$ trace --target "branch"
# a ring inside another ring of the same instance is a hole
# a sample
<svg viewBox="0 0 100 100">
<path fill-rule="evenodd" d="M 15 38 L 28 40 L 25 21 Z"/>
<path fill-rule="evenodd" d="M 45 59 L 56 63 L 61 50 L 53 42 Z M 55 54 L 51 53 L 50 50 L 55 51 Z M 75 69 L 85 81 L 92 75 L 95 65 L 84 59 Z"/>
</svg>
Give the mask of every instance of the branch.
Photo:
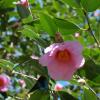
<svg viewBox="0 0 100 100">
<path fill-rule="evenodd" d="M 91 28 L 88 16 L 86 11 L 83 9 L 83 12 L 86 18 L 87 23 L 89 28 L 88 29 L 89 33 L 91 34 L 98 46 L 99 49 L 100 47 L 100 46 L 99 42 L 93 32 Z"/>
<path fill-rule="evenodd" d="M 24 77 L 27 77 L 35 80 L 39 80 L 37 78 L 30 76 L 27 75 L 22 73 L 13 71 L 12 73 L 20 75 Z"/>
</svg>

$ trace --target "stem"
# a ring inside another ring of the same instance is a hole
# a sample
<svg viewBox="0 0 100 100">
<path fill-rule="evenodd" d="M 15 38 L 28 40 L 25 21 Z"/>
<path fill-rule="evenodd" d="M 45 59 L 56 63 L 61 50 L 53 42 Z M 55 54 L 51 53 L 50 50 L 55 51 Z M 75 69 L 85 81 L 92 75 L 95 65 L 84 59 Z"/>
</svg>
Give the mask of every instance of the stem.
<svg viewBox="0 0 100 100">
<path fill-rule="evenodd" d="M 20 64 L 16 64 L 13 68 L 13 70 L 20 66 L 23 66 L 27 63 L 33 60 L 31 59 L 28 60 Z"/>
<path fill-rule="evenodd" d="M 12 73 L 20 75 L 24 77 L 27 77 L 35 80 L 39 80 L 37 78 L 30 76 L 27 75 L 22 73 L 13 71 Z"/>
<path fill-rule="evenodd" d="M 99 44 L 100 46 L 99 42 L 93 32 L 91 28 L 88 16 L 86 11 L 84 9 L 83 11 L 84 15 L 85 15 L 88 26 L 89 27 L 88 30 L 94 39 L 98 46 L 98 48 L 100 48 Z"/>
</svg>

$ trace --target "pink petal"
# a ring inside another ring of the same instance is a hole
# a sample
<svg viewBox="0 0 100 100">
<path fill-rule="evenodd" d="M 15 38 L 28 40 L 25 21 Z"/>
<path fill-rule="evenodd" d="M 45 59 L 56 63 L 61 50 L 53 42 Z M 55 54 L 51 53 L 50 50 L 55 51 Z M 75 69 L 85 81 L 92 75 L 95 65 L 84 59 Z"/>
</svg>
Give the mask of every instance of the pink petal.
<svg viewBox="0 0 100 100">
<path fill-rule="evenodd" d="M 69 42 L 65 42 L 64 44 L 68 50 L 69 49 L 72 53 L 73 52 L 81 54 L 83 49 L 83 48 L 80 43 L 76 41 L 72 42 L 73 41 L 67 41 Z"/>
<path fill-rule="evenodd" d="M 69 65 L 66 63 L 67 64 L 55 63 L 54 62 L 52 63 L 48 66 L 48 71 L 51 77 L 56 80 L 67 80 L 71 79 L 72 76 L 77 69 L 72 66 L 69 64 Z"/>
<path fill-rule="evenodd" d="M 55 46 L 58 46 L 59 44 L 60 43 L 57 43 L 53 44 L 46 48 L 44 51 L 46 53 L 50 52 L 51 50 L 55 48 Z"/>
<path fill-rule="evenodd" d="M 85 59 L 83 58 L 81 63 L 79 67 L 82 67 L 84 65 L 85 61 Z"/>
<path fill-rule="evenodd" d="M 65 43 L 67 48 L 70 52 L 72 56 L 72 58 L 75 64 L 74 66 L 77 68 L 79 68 L 83 66 L 85 62 L 85 60 L 82 55 L 82 46 L 77 42 L 69 42 Z M 70 44 L 70 45 L 69 46 L 69 44 Z"/>
<path fill-rule="evenodd" d="M 47 66 L 50 61 L 49 53 L 44 54 L 41 58 L 40 56 L 39 63 L 42 64 L 43 66 Z"/>
<path fill-rule="evenodd" d="M 60 44 L 59 44 L 55 46 L 55 49 L 54 47 L 50 53 L 50 56 L 56 56 L 54 55 L 58 52 L 57 51 L 65 50 L 66 49 L 65 45 L 62 44 L 64 43 Z"/>
</svg>

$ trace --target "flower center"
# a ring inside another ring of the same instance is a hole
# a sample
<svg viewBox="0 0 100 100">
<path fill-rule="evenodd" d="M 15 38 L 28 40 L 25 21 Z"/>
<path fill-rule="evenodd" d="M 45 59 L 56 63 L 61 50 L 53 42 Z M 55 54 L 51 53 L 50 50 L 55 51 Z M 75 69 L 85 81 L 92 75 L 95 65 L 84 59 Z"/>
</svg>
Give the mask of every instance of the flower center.
<svg viewBox="0 0 100 100">
<path fill-rule="evenodd" d="M 68 61 L 70 58 L 70 53 L 66 50 L 62 50 L 64 51 L 58 51 L 56 55 L 56 59 L 60 61 Z"/>
<path fill-rule="evenodd" d="M 4 81 L 1 77 L 0 82 L 0 87 L 4 86 Z"/>
</svg>

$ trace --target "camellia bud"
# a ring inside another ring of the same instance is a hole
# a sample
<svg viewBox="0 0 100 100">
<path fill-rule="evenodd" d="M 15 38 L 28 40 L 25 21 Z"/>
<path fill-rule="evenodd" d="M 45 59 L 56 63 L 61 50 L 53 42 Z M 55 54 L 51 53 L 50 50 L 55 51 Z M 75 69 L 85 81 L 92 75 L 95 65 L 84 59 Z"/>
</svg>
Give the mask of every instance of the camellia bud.
<svg viewBox="0 0 100 100">
<path fill-rule="evenodd" d="M 63 87 L 61 84 L 57 83 L 54 88 L 55 91 L 60 91 L 64 88 Z"/>
<path fill-rule="evenodd" d="M 76 38 L 80 37 L 80 33 L 76 33 L 74 34 L 75 38 Z"/>
<path fill-rule="evenodd" d="M 55 42 L 59 42 L 57 43 L 63 42 L 63 39 L 60 32 L 57 32 L 55 35 Z"/>
</svg>

